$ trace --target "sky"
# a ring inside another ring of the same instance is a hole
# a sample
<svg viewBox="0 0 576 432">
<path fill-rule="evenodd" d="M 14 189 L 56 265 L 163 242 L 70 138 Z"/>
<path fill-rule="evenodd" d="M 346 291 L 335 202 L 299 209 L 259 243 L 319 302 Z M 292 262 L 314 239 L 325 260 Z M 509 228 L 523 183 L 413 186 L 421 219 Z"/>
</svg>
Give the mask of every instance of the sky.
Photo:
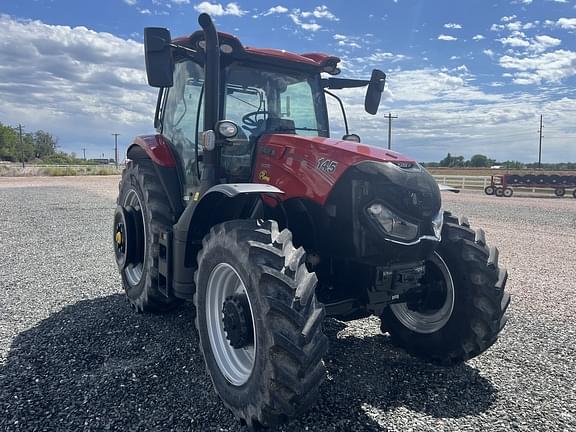
<svg viewBox="0 0 576 432">
<path fill-rule="evenodd" d="M 363 89 L 341 90 L 352 131 L 360 135 L 365 143 L 386 147 L 388 136 L 388 113 L 398 117 L 392 121 L 392 149 L 423 161 L 440 161 L 448 152 L 468 158 L 479 152 L 497 160 L 537 161 L 540 119 L 543 115 L 542 162 L 576 161 L 576 0 L 455 0 L 257 1 L 213 2 L 189 0 L 0 0 L 0 123 L 16 126 L 21 123 L 26 131 L 45 130 L 57 136 L 61 150 L 91 157 L 113 157 L 114 133 L 119 133 L 119 146 L 124 150 L 135 136 L 154 132 L 152 123 L 157 90 L 146 85 L 143 50 L 143 27 L 169 27 L 173 37 L 192 33 L 198 28 L 197 17 L 200 12 L 211 13 L 219 30 L 235 34 L 245 45 L 281 49 L 296 52 L 325 52 L 341 57 L 342 77 L 367 78 L 374 67 L 388 74 L 379 114 L 372 116 L 363 112 Z M 342 119 L 336 105 L 330 103 L 330 120 L 336 133 L 341 129 Z"/>
</svg>

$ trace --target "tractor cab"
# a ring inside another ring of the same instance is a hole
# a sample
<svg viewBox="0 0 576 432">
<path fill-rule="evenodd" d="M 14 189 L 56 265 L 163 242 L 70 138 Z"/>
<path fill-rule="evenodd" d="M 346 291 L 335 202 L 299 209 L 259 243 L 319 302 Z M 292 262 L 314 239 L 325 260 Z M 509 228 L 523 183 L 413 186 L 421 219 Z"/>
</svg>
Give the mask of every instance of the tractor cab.
<svg viewBox="0 0 576 432">
<path fill-rule="evenodd" d="M 161 28 L 145 28 L 145 43 L 148 80 L 152 86 L 160 87 L 155 124 L 159 133 L 167 139 L 179 156 L 184 173 L 187 195 L 196 192 L 204 182 L 205 188 L 218 183 L 249 182 L 253 177 L 257 141 L 265 134 L 282 134 L 328 138 L 330 134 L 325 94 L 338 98 L 345 119 L 344 107 L 339 98 L 326 90 L 364 86 L 368 86 L 365 105 L 368 112 L 376 114 L 384 86 L 385 74 L 375 69 L 371 81 L 323 78 L 322 73 L 335 75 L 340 72 L 337 65 L 340 60 L 336 57 L 316 53 L 299 55 L 279 50 L 244 47 L 238 39 L 226 33 L 216 33 L 211 22 L 207 21 L 208 31 L 197 31 L 189 37 L 182 37 L 172 40 L 168 31 Z M 342 138 L 359 142 L 359 136 L 348 134 L 346 118 L 346 135 Z M 204 173 L 207 162 L 214 166 Z"/>
</svg>

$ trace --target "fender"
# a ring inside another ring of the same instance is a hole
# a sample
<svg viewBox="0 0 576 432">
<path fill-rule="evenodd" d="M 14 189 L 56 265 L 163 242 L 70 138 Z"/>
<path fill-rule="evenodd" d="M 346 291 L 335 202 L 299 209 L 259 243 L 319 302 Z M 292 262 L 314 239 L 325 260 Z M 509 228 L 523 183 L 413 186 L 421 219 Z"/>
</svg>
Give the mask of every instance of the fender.
<svg viewBox="0 0 576 432">
<path fill-rule="evenodd" d="M 194 274 L 196 267 L 196 257 L 202 246 L 202 239 L 208 233 L 212 226 L 228 220 L 249 218 L 262 194 L 270 198 L 285 193 L 275 186 L 265 184 L 242 183 L 238 184 L 218 184 L 207 190 L 203 196 L 193 195 L 193 200 L 186 208 L 173 228 L 172 239 L 173 274 L 172 286 L 174 295 L 180 298 L 191 299 L 195 291 Z"/>
<path fill-rule="evenodd" d="M 127 154 L 127 158 L 135 161 L 145 159 L 150 159 L 153 163 L 154 168 L 162 186 L 165 195 L 168 199 L 172 212 L 174 224 L 183 211 L 185 206 L 182 198 L 184 193 L 183 189 L 184 181 L 183 165 L 179 155 L 168 140 L 161 135 L 155 135 L 139 136 L 135 138 L 133 144 L 128 147 Z"/>
<path fill-rule="evenodd" d="M 169 168 L 175 168 L 177 165 L 176 160 L 174 156 L 175 152 L 171 148 L 171 144 L 161 135 L 158 134 L 154 135 L 139 136 L 134 139 L 134 143 L 130 146 L 129 151 L 132 146 L 137 146 L 143 149 L 147 156 L 158 165 Z"/>
</svg>

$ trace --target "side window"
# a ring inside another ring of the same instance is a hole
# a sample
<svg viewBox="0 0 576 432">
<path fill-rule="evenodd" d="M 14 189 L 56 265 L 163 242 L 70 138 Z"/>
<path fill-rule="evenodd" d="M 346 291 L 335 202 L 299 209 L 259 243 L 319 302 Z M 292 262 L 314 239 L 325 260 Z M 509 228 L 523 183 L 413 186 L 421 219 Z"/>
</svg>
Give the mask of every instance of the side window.
<svg viewBox="0 0 576 432">
<path fill-rule="evenodd" d="M 316 118 L 315 107 L 311 102 L 313 98 L 311 87 L 307 81 L 300 81 L 287 86 L 286 91 L 281 94 L 281 112 L 282 118 L 292 119 L 298 129 L 297 132 L 300 135 L 318 136 L 318 124 Z"/>
<path fill-rule="evenodd" d="M 199 139 L 199 135 L 203 128 L 203 95 L 204 73 L 203 68 L 190 60 L 176 63 L 174 74 L 174 85 L 168 91 L 164 107 L 163 126 L 163 135 L 170 140 L 181 156 L 184 164 L 187 186 L 192 187 L 197 185 L 199 181 L 199 167 L 196 162 L 196 144 Z M 197 150 L 201 155 L 201 145 Z"/>
</svg>

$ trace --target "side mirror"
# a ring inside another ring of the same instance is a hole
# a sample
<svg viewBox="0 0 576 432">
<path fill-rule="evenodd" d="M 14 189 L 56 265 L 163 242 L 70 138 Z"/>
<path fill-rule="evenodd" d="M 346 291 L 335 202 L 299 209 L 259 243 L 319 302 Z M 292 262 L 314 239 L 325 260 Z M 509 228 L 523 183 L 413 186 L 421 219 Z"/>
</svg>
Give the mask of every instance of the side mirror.
<svg viewBox="0 0 576 432">
<path fill-rule="evenodd" d="M 173 76 L 174 64 L 171 47 L 171 36 L 169 31 L 164 28 L 148 27 L 144 29 L 144 36 L 145 58 L 147 76 L 149 85 L 153 87 L 172 87 L 173 83 Z"/>
<path fill-rule="evenodd" d="M 365 110 L 370 114 L 374 115 L 377 113 L 385 83 L 386 75 L 381 71 L 375 68 L 372 72 L 371 78 L 368 86 L 365 98 Z"/>
</svg>

